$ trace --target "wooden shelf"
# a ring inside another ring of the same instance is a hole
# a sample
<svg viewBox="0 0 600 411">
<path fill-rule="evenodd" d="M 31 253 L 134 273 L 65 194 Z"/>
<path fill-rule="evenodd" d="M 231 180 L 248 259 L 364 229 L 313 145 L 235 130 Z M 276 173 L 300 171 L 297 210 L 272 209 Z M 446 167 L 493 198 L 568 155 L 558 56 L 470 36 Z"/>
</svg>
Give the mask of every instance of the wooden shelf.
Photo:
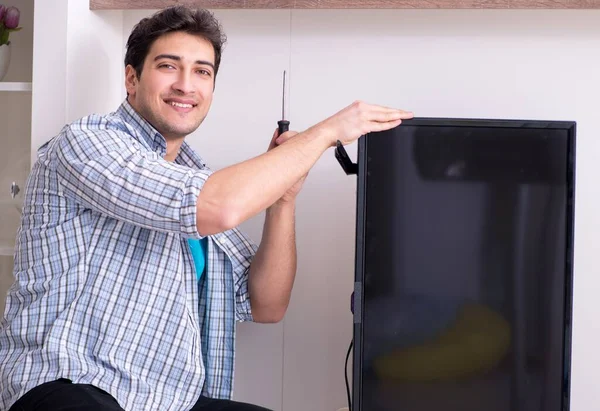
<svg viewBox="0 0 600 411">
<path fill-rule="evenodd" d="M 158 9 L 176 5 L 184 5 L 194 7 L 202 7 L 212 9 L 347 9 L 600 9 L 600 0 L 207 0 L 203 1 L 199 0 L 90 0 L 90 10 Z"/>
<path fill-rule="evenodd" d="M 32 83 L 30 82 L 1 82 L 0 80 L 0 91 L 9 91 L 26 92 L 30 92 L 32 89 Z"/>
</svg>

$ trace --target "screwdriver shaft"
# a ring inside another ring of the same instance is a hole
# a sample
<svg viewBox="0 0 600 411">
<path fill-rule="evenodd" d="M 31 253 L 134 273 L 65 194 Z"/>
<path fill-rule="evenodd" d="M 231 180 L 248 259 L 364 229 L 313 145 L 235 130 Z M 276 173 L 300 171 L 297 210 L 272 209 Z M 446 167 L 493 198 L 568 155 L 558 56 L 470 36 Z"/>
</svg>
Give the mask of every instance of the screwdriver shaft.
<svg viewBox="0 0 600 411">
<path fill-rule="evenodd" d="M 284 69 L 283 76 L 283 80 L 282 103 L 282 118 L 278 123 L 278 135 L 280 135 L 289 130 L 289 122 L 286 118 L 286 72 Z"/>
<path fill-rule="evenodd" d="M 286 111 L 285 113 L 286 105 L 286 72 L 284 69 L 283 76 L 283 83 L 282 102 L 282 120 L 285 120 L 286 118 Z"/>
</svg>

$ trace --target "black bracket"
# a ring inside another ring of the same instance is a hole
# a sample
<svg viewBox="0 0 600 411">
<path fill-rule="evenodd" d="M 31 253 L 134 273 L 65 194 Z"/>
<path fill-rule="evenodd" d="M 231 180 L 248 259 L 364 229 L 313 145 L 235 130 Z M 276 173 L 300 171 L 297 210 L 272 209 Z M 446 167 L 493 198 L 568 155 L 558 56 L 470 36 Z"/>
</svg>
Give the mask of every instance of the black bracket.
<svg viewBox="0 0 600 411">
<path fill-rule="evenodd" d="M 336 158 L 347 175 L 358 174 L 358 165 L 352 162 L 341 142 L 338 139 L 336 143 L 335 154 Z"/>
</svg>

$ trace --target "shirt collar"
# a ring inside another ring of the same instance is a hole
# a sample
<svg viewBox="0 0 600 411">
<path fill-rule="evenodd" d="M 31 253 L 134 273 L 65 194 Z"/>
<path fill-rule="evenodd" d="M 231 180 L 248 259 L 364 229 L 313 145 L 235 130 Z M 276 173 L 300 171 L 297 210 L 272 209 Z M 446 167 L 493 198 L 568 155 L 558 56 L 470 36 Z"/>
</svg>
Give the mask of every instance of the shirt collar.
<svg viewBox="0 0 600 411">
<path fill-rule="evenodd" d="M 167 147 L 165 138 L 145 119 L 133 108 L 126 98 L 116 112 L 125 122 L 134 126 L 137 132 L 138 140 L 146 145 L 152 150 L 164 158 Z M 201 157 L 190 147 L 188 143 L 184 141 L 181 146 L 180 151 L 175 161 L 176 163 L 201 169 L 207 168 Z"/>
</svg>

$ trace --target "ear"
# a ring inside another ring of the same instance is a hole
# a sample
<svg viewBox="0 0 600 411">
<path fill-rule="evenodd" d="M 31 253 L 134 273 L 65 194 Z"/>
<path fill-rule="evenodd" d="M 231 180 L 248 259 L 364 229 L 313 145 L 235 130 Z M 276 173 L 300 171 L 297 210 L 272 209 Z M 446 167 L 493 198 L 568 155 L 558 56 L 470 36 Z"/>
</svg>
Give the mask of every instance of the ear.
<svg viewBox="0 0 600 411">
<path fill-rule="evenodd" d="M 133 96 L 136 94 L 137 87 L 138 81 L 138 77 L 135 69 L 131 65 L 127 65 L 125 69 L 125 87 L 128 95 Z"/>
</svg>

